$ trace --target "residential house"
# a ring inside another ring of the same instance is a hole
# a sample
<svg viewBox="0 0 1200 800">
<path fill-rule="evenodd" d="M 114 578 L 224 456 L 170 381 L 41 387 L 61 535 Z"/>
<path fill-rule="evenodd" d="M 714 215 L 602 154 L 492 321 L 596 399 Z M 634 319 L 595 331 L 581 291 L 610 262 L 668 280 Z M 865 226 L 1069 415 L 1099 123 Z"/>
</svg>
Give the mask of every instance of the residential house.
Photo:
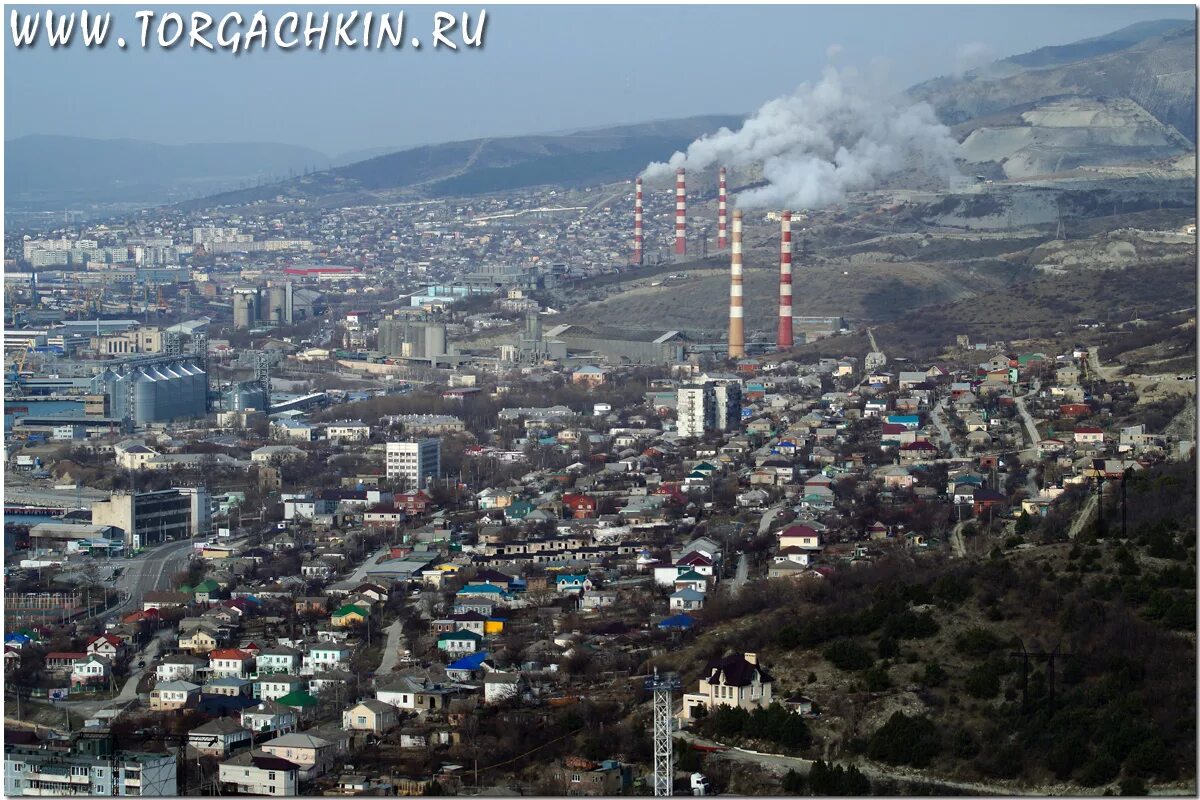
<svg viewBox="0 0 1200 800">
<path fill-rule="evenodd" d="M 465 630 L 461 630 L 442 634 L 438 637 L 437 644 L 438 649 L 452 655 L 477 652 L 481 647 L 483 638 L 478 634 Z"/>
<path fill-rule="evenodd" d="M 211 675 L 215 677 L 227 677 L 246 678 L 255 672 L 255 659 L 253 655 L 238 649 L 218 649 L 209 653 L 209 664 Z"/>
<path fill-rule="evenodd" d="M 300 767 L 300 778 L 304 780 L 318 777 L 324 773 L 334 753 L 332 743 L 325 739 L 302 732 L 293 732 L 278 737 L 263 744 L 261 749 L 271 755 L 283 759 Z"/>
<path fill-rule="evenodd" d="M 218 780 L 223 794 L 234 794 L 258 796 L 296 796 L 298 792 L 300 767 L 290 761 L 269 755 L 263 749 L 241 753 L 221 763 L 218 768 Z"/>
<path fill-rule="evenodd" d="M 759 663 L 757 653 L 742 653 L 711 659 L 706 665 L 696 692 L 685 694 L 683 698 L 682 718 L 694 718 L 696 709 L 701 707 L 710 712 L 722 705 L 742 708 L 751 711 L 757 708 L 767 708 L 771 705 L 773 679 Z"/>
<path fill-rule="evenodd" d="M 253 733 L 231 718 L 219 718 L 204 723 L 192 729 L 188 734 L 188 744 L 202 755 L 223 758 L 237 750 L 251 746 Z"/>
<path fill-rule="evenodd" d="M 366 731 L 377 734 L 384 734 L 399 725 L 399 717 L 397 708 L 387 703 L 374 699 L 366 699 L 344 710 L 342 716 L 342 726 L 345 731 Z"/>
<path fill-rule="evenodd" d="M 521 673 L 515 672 L 508 672 L 490 671 L 483 678 L 484 692 L 484 703 L 489 704 L 494 704 L 517 698 L 520 694 L 522 679 Z"/>
<path fill-rule="evenodd" d="M 240 713 L 241 725 L 246 728 L 257 733 L 264 732 L 287 733 L 297 729 L 300 714 L 293 708 L 271 701 L 265 701 L 244 709 Z"/>
<path fill-rule="evenodd" d="M 189 680 L 197 676 L 197 671 L 206 668 L 207 662 L 201 659 L 191 656 L 179 654 L 174 654 L 165 657 L 157 666 L 155 672 L 156 677 L 159 682 L 164 682 L 176 680 Z"/>
<path fill-rule="evenodd" d="M 690 587 L 688 588 L 683 588 L 671 594 L 669 598 L 669 606 L 672 611 L 688 611 L 697 610 L 703 607 L 706 594 Z"/>
<path fill-rule="evenodd" d="M 72 687 L 83 686 L 103 685 L 109 681 L 112 675 L 112 662 L 106 657 L 95 655 L 89 655 L 76 661 L 72 667 L 70 681 Z"/>
<path fill-rule="evenodd" d="M 199 700 L 201 689 L 199 685 L 183 680 L 168 680 L 156 684 L 150 695 L 150 710 L 155 711 L 172 711 L 194 706 Z"/>
</svg>

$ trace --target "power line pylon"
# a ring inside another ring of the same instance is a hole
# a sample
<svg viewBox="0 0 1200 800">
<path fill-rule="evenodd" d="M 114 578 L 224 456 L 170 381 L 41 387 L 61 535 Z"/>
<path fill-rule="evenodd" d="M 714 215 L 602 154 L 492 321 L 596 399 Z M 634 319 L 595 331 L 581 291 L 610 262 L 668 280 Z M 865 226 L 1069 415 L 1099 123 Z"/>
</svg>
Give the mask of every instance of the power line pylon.
<svg viewBox="0 0 1200 800">
<path fill-rule="evenodd" d="M 672 673 L 660 676 L 656 667 L 653 676 L 646 679 L 646 689 L 653 692 L 654 719 L 653 724 L 653 794 L 657 797 L 667 797 L 673 794 L 674 769 L 673 764 L 673 728 L 672 697 L 674 690 L 680 687 L 679 677 Z"/>
</svg>

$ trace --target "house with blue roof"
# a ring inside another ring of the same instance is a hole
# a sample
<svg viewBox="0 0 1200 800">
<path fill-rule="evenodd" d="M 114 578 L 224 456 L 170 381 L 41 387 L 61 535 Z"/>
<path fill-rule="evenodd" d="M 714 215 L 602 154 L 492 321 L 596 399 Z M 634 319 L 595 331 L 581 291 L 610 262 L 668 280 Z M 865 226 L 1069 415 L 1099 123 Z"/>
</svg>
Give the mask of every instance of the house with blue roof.
<svg viewBox="0 0 1200 800">
<path fill-rule="evenodd" d="M 489 654 L 485 651 L 479 651 L 452 662 L 446 666 L 446 675 L 451 680 L 462 681 L 477 680 L 485 670 L 485 663 Z"/>
<path fill-rule="evenodd" d="M 579 593 L 586 591 L 590 591 L 594 586 L 587 575 L 555 575 L 555 587 L 558 592 L 562 593 L 566 592 Z"/>
<path fill-rule="evenodd" d="M 706 594 L 689 587 L 678 590 L 670 595 L 669 603 L 672 610 L 685 611 L 697 610 L 703 607 Z"/>
<path fill-rule="evenodd" d="M 461 589 L 456 594 L 456 598 L 468 598 L 473 597 L 491 599 L 495 601 L 512 600 L 511 595 L 499 587 L 488 583 L 479 583 L 477 584 L 468 584 Z"/>
<path fill-rule="evenodd" d="M 920 427 L 920 419 L 918 415 L 890 415 L 885 419 L 888 424 L 902 425 L 909 429 L 916 429 Z"/>
<path fill-rule="evenodd" d="M 695 620 L 687 614 L 681 613 L 661 620 L 657 625 L 660 629 L 667 630 L 688 630 L 695 626 Z"/>
</svg>

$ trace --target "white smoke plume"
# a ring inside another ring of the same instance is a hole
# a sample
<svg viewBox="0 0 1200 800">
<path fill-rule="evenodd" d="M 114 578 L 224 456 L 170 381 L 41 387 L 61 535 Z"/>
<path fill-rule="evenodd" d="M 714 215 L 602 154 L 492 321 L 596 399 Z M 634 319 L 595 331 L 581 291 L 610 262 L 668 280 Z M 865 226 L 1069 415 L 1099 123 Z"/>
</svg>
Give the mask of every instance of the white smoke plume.
<svg viewBox="0 0 1200 800">
<path fill-rule="evenodd" d="M 819 83 L 801 85 L 793 94 L 771 100 L 754 113 L 736 133 L 725 127 L 692 143 L 685 152 L 676 152 L 669 161 L 650 164 L 642 175 L 649 181 L 673 175 L 676 168 L 703 169 L 719 164 L 739 168 L 761 163 L 767 185 L 740 193 L 735 200 L 740 208 L 814 209 L 843 201 L 848 192 L 872 189 L 883 179 L 916 162 L 928 172 L 948 178 L 954 173 L 954 155 L 958 146 L 947 127 L 938 122 L 931 106 L 925 102 L 907 106 L 893 99 L 871 96 L 872 92 L 852 86 L 853 74 L 827 69 Z"/>
</svg>

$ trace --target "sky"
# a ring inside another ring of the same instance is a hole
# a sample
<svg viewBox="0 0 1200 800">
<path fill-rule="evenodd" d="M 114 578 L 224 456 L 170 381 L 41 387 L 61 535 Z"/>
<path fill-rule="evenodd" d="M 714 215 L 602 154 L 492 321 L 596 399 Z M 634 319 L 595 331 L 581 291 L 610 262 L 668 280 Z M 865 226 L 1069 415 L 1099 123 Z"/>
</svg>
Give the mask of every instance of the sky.
<svg viewBox="0 0 1200 800">
<path fill-rule="evenodd" d="M 483 48 L 457 50 L 350 51 L 256 50 L 235 56 L 226 51 L 139 49 L 135 9 L 206 11 L 217 17 L 235 8 L 248 17 L 258 6 L 134 6 L 86 6 L 93 12 L 112 11 L 114 31 L 129 38 L 128 48 L 16 48 L 5 18 L 4 79 L 5 139 L 36 133 L 147 140 L 169 144 L 243 141 L 276 142 L 306 146 L 332 156 L 360 150 L 495 136 L 527 134 L 713 113 L 743 113 L 818 77 L 825 64 L 869 69 L 899 91 L 914 83 L 1036 48 L 1100 35 L 1142 20 L 1195 17 L 1192 5 L 992 6 L 617 6 L 261 6 L 273 20 L 288 11 L 406 11 L 406 35 L 429 35 L 434 10 L 488 12 Z M 30 14 L 46 6 L 9 6 Z"/>
</svg>

